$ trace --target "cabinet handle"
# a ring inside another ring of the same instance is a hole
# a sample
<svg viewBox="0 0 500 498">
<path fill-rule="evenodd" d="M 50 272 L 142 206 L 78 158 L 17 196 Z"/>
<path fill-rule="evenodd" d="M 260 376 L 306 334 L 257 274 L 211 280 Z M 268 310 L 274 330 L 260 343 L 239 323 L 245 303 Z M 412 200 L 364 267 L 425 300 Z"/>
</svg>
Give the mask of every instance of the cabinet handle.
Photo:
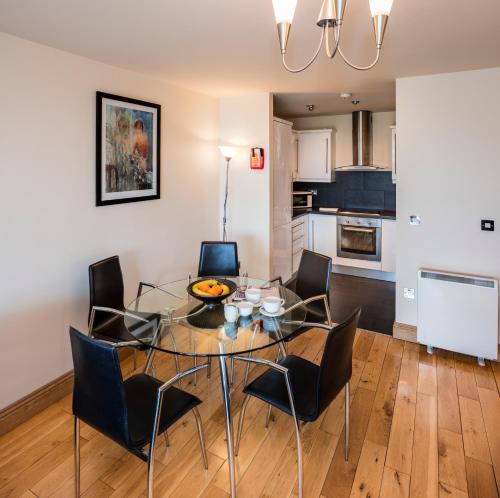
<svg viewBox="0 0 500 498">
<path fill-rule="evenodd" d="M 325 173 L 329 174 L 328 173 L 328 159 L 329 145 L 329 141 L 327 137 L 326 139 L 326 148 L 325 165 Z"/>
</svg>

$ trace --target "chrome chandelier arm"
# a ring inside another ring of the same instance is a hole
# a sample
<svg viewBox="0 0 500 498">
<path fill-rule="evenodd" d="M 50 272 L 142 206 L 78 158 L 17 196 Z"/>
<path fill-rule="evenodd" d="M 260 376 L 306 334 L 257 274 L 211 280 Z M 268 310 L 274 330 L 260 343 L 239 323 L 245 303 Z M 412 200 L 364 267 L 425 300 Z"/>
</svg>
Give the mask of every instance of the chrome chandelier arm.
<svg viewBox="0 0 500 498">
<path fill-rule="evenodd" d="M 330 42 L 330 38 L 327 31 L 325 36 L 326 38 L 326 53 L 329 58 L 332 59 L 334 58 L 339 48 L 340 39 L 340 35 L 341 25 L 333 25 L 332 29 L 334 36 L 335 43 L 335 47 L 333 51 L 331 51 Z"/>
<path fill-rule="evenodd" d="M 374 67 L 378 62 L 380 57 L 381 49 L 380 47 L 377 47 L 376 57 L 372 63 L 366 66 L 358 66 L 350 62 L 345 56 L 342 51 L 340 46 L 338 46 L 338 51 L 345 63 L 351 67 L 351 68 L 362 71 L 368 70 Z"/>
<path fill-rule="evenodd" d="M 288 66 L 285 60 L 285 53 L 282 54 L 282 63 L 286 70 L 292 73 L 298 73 L 303 71 L 309 67 L 316 59 L 320 51 L 325 37 L 325 33 L 326 27 L 324 27 L 321 34 L 320 41 L 316 50 L 313 56 L 305 65 L 295 69 Z"/>
</svg>

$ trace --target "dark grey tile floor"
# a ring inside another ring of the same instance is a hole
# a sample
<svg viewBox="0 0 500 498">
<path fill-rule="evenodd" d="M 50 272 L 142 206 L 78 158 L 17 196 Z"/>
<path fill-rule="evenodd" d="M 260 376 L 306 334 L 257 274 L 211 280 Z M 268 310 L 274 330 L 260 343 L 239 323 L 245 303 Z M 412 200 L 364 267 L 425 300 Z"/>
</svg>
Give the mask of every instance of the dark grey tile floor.
<svg viewBox="0 0 500 498">
<path fill-rule="evenodd" d="M 362 311 L 359 324 L 360 328 L 391 335 L 395 316 L 395 283 L 360 277 L 333 273 L 331 277 L 330 294 L 330 299 L 333 320 L 338 323 L 344 320 L 358 306 L 362 306 Z"/>
</svg>

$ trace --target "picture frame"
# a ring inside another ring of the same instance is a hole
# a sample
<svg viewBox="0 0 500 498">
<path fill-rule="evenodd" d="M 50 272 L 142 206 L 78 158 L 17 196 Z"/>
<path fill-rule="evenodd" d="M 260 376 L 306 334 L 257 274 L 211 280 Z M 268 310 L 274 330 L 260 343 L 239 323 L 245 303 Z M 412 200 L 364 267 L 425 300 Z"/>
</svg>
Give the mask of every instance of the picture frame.
<svg viewBox="0 0 500 498">
<path fill-rule="evenodd" d="M 160 199 L 160 169 L 161 105 L 144 101 L 97 91 L 96 96 L 96 206 L 101 206 Z"/>
</svg>

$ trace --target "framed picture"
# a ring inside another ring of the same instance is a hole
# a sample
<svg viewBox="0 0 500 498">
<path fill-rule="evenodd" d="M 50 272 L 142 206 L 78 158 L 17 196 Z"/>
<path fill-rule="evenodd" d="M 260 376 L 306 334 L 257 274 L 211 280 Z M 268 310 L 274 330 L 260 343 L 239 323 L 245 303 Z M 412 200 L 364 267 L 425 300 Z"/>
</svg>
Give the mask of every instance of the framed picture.
<svg viewBox="0 0 500 498">
<path fill-rule="evenodd" d="M 96 205 L 99 206 L 156 199 L 160 199 L 160 137 L 161 109 L 160 105 L 100 92 L 96 92 Z"/>
</svg>

